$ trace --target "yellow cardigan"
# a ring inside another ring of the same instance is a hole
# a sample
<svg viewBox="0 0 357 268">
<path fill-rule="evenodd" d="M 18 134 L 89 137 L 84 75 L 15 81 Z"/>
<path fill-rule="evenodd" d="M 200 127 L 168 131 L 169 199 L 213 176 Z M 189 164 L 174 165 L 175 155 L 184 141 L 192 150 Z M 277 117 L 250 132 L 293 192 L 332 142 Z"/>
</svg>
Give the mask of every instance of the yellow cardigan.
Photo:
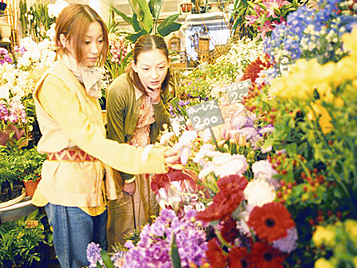
<svg viewBox="0 0 357 268">
<path fill-rule="evenodd" d="M 67 148 L 79 148 L 102 161 L 90 162 L 45 161 L 42 170 L 42 178 L 37 189 L 47 202 L 59 205 L 86 208 L 97 208 L 103 206 L 102 192 L 103 174 L 103 163 L 116 169 L 131 174 L 154 173 L 167 173 L 167 168 L 164 162 L 164 148 L 154 148 L 149 151 L 146 160 L 142 158 L 143 148 L 137 148 L 106 139 L 101 110 L 98 100 L 89 96 L 83 86 L 72 73 L 61 61 L 56 61 L 40 80 L 33 93 L 36 107 L 36 113 L 42 135 L 37 147 L 39 152 L 43 153 L 60 151 Z M 36 192 L 32 202 L 36 205 L 43 206 L 43 198 L 36 198 Z M 110 175 L 107 180 L 112 180 Z M 109 169 L 108 174 L 112 174 Z"/>
</svg>

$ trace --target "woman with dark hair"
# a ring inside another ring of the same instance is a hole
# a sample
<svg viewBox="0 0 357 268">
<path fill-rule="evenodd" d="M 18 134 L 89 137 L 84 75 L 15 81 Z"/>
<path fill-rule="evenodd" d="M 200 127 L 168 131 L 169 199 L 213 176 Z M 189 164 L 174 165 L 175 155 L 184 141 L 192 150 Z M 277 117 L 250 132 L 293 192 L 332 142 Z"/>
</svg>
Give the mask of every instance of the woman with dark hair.
<svg viewBox="0 0 357 268">
<path fill-rule="evenodd" d="M 175 156 L 170 157 L 171 151 L 164 148 L 136 148 L 107 139 L 100 106 L 98 100 L 101 96 L 101 89 L 100 85 L 101 71 L 95 66 L 102 65 L 106 57 L 108 49 L 108 34 L 104 23 L 97 13 L 87 5 L 77 4 L 71 4 L 62 10 L 57 19 L 55 40 L 58 54 L 58 59 L 46 72 L 40 80 L 33 93 L 36 107 L 36 113 L 42 135 L 36 148 L 42 153 L 47 153 L 47 158 L 42 167 L 42 178 L 32 200 L 33 205 L 44 206 L 53 232 L 54 247 L 61 267 L 70 268 L 88 266 L 89 263 L 86 258 L 86 248 L 90 242 L 99 243 L 104 250 L 108 247 L 106 234 L 107 220 L 107 212 L 106 207 L 109 199 L 116 199 L 116 192 L 111 168 L 133 174 L 150 173 L 165 173 L 167 169 L 167 163 L 175 162 Z M 104 169 L 106 175 L 103 181 Z"/>
<path fill-rule="evenodd" d="M 108 138 L 123 143 L 127 143 L 136 147 L 143 147 L 156 142 L 159 131 L 163 129 L 164 124 L 169 125 L 168 103 L 170 98 L 169 91 L 169 82 L 170 78 L 168 49 L 163 38 L 156 35 L 143 35 L 135 42 L 133 53 L 133 61 L 128 66 L 125 73 L 114 80 L 107 90 L 107 118 Z M 109 245 L 126 242 L 122 235 L 129 234 L 150 221 L 150 216 L 158 214 L 159 207 L 154 195 L 150 188 L 150 178 L 144 174 L 135 176 L 127 173 L 114 171 L 114 176 L 119 198 L 109 202 L 108 211 L 108 239 Z"/>
</svg>

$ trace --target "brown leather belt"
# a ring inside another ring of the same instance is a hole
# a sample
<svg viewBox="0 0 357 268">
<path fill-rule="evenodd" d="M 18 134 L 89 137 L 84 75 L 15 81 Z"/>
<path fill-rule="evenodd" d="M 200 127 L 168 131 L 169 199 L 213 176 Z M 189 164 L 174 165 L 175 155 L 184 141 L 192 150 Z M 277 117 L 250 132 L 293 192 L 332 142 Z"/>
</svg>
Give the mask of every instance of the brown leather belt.
<svg viewBox="0 0 357 268">
<path fill-rule="evenodd" d="M 70 149 L 68 150 L 63 150 L 58 152 L 48 153 L 47 154 L 47 159 L 51 161 L 75 161 L 79 162 L 92 161 L 99 161 L 98 159 L 88 154 L 84 151 L 79 149 Z"/>
</svg>

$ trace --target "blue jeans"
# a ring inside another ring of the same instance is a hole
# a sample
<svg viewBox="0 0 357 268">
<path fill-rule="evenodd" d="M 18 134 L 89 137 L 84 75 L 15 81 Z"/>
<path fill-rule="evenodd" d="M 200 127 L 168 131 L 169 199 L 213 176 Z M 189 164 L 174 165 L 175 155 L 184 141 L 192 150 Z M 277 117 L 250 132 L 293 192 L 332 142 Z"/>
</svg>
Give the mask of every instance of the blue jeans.
<svg viewBox="0 0 357 268">
<path fill-rule="evenodd" d="M 77 207 L 67 207 L 48 203 L 45 207 L 49 222 L 53 229 L 53 234 L 54 246 L 57 257 L 62 268 L 74 268 L 86 266 L 89 266 L 86 256 L 86 251 L 88 244 L 92 242 L 99 243 L 102 249 L 107 250 L 108 247 L 106 231 L 108 214 L 107 210 L 99 216 L 91 216 L 79 208 Z"/>
</svg>

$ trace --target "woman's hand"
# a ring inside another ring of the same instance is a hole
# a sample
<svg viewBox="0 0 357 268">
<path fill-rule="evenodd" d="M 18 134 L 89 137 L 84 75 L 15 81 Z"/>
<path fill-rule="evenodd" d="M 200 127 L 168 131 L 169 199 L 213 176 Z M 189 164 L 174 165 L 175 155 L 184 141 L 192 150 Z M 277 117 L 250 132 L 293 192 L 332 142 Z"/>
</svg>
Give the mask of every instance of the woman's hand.
<svg viewBox="0 0 357 268">
<path fill-rule="evenodd" d="M 180 156 L 177 150 L 175 150 L 171 147 L 167 150 L 166 150 L 164 154 L 165 160 L 166 163 L 169 164 L 173 165 L 180 164 Z"/>
<path fill-rule="evenodd" d="M 129 194 L 130 195 L 134 194 L 134 193 L 136 189 L 136 185 L 134 180 L 133 182 L 129 183 L 124 183 L 122 190 L 125 194 Z"/>
<path fill-rule="evenodd" d="M 146 91 L 151 100 L 152 103 L 154 104 L 158 104 L 160 101 L 160 95 L 161 89 L 160 87 L 155 89 L 154 89 L 147 87 Z"/>
</svg>

